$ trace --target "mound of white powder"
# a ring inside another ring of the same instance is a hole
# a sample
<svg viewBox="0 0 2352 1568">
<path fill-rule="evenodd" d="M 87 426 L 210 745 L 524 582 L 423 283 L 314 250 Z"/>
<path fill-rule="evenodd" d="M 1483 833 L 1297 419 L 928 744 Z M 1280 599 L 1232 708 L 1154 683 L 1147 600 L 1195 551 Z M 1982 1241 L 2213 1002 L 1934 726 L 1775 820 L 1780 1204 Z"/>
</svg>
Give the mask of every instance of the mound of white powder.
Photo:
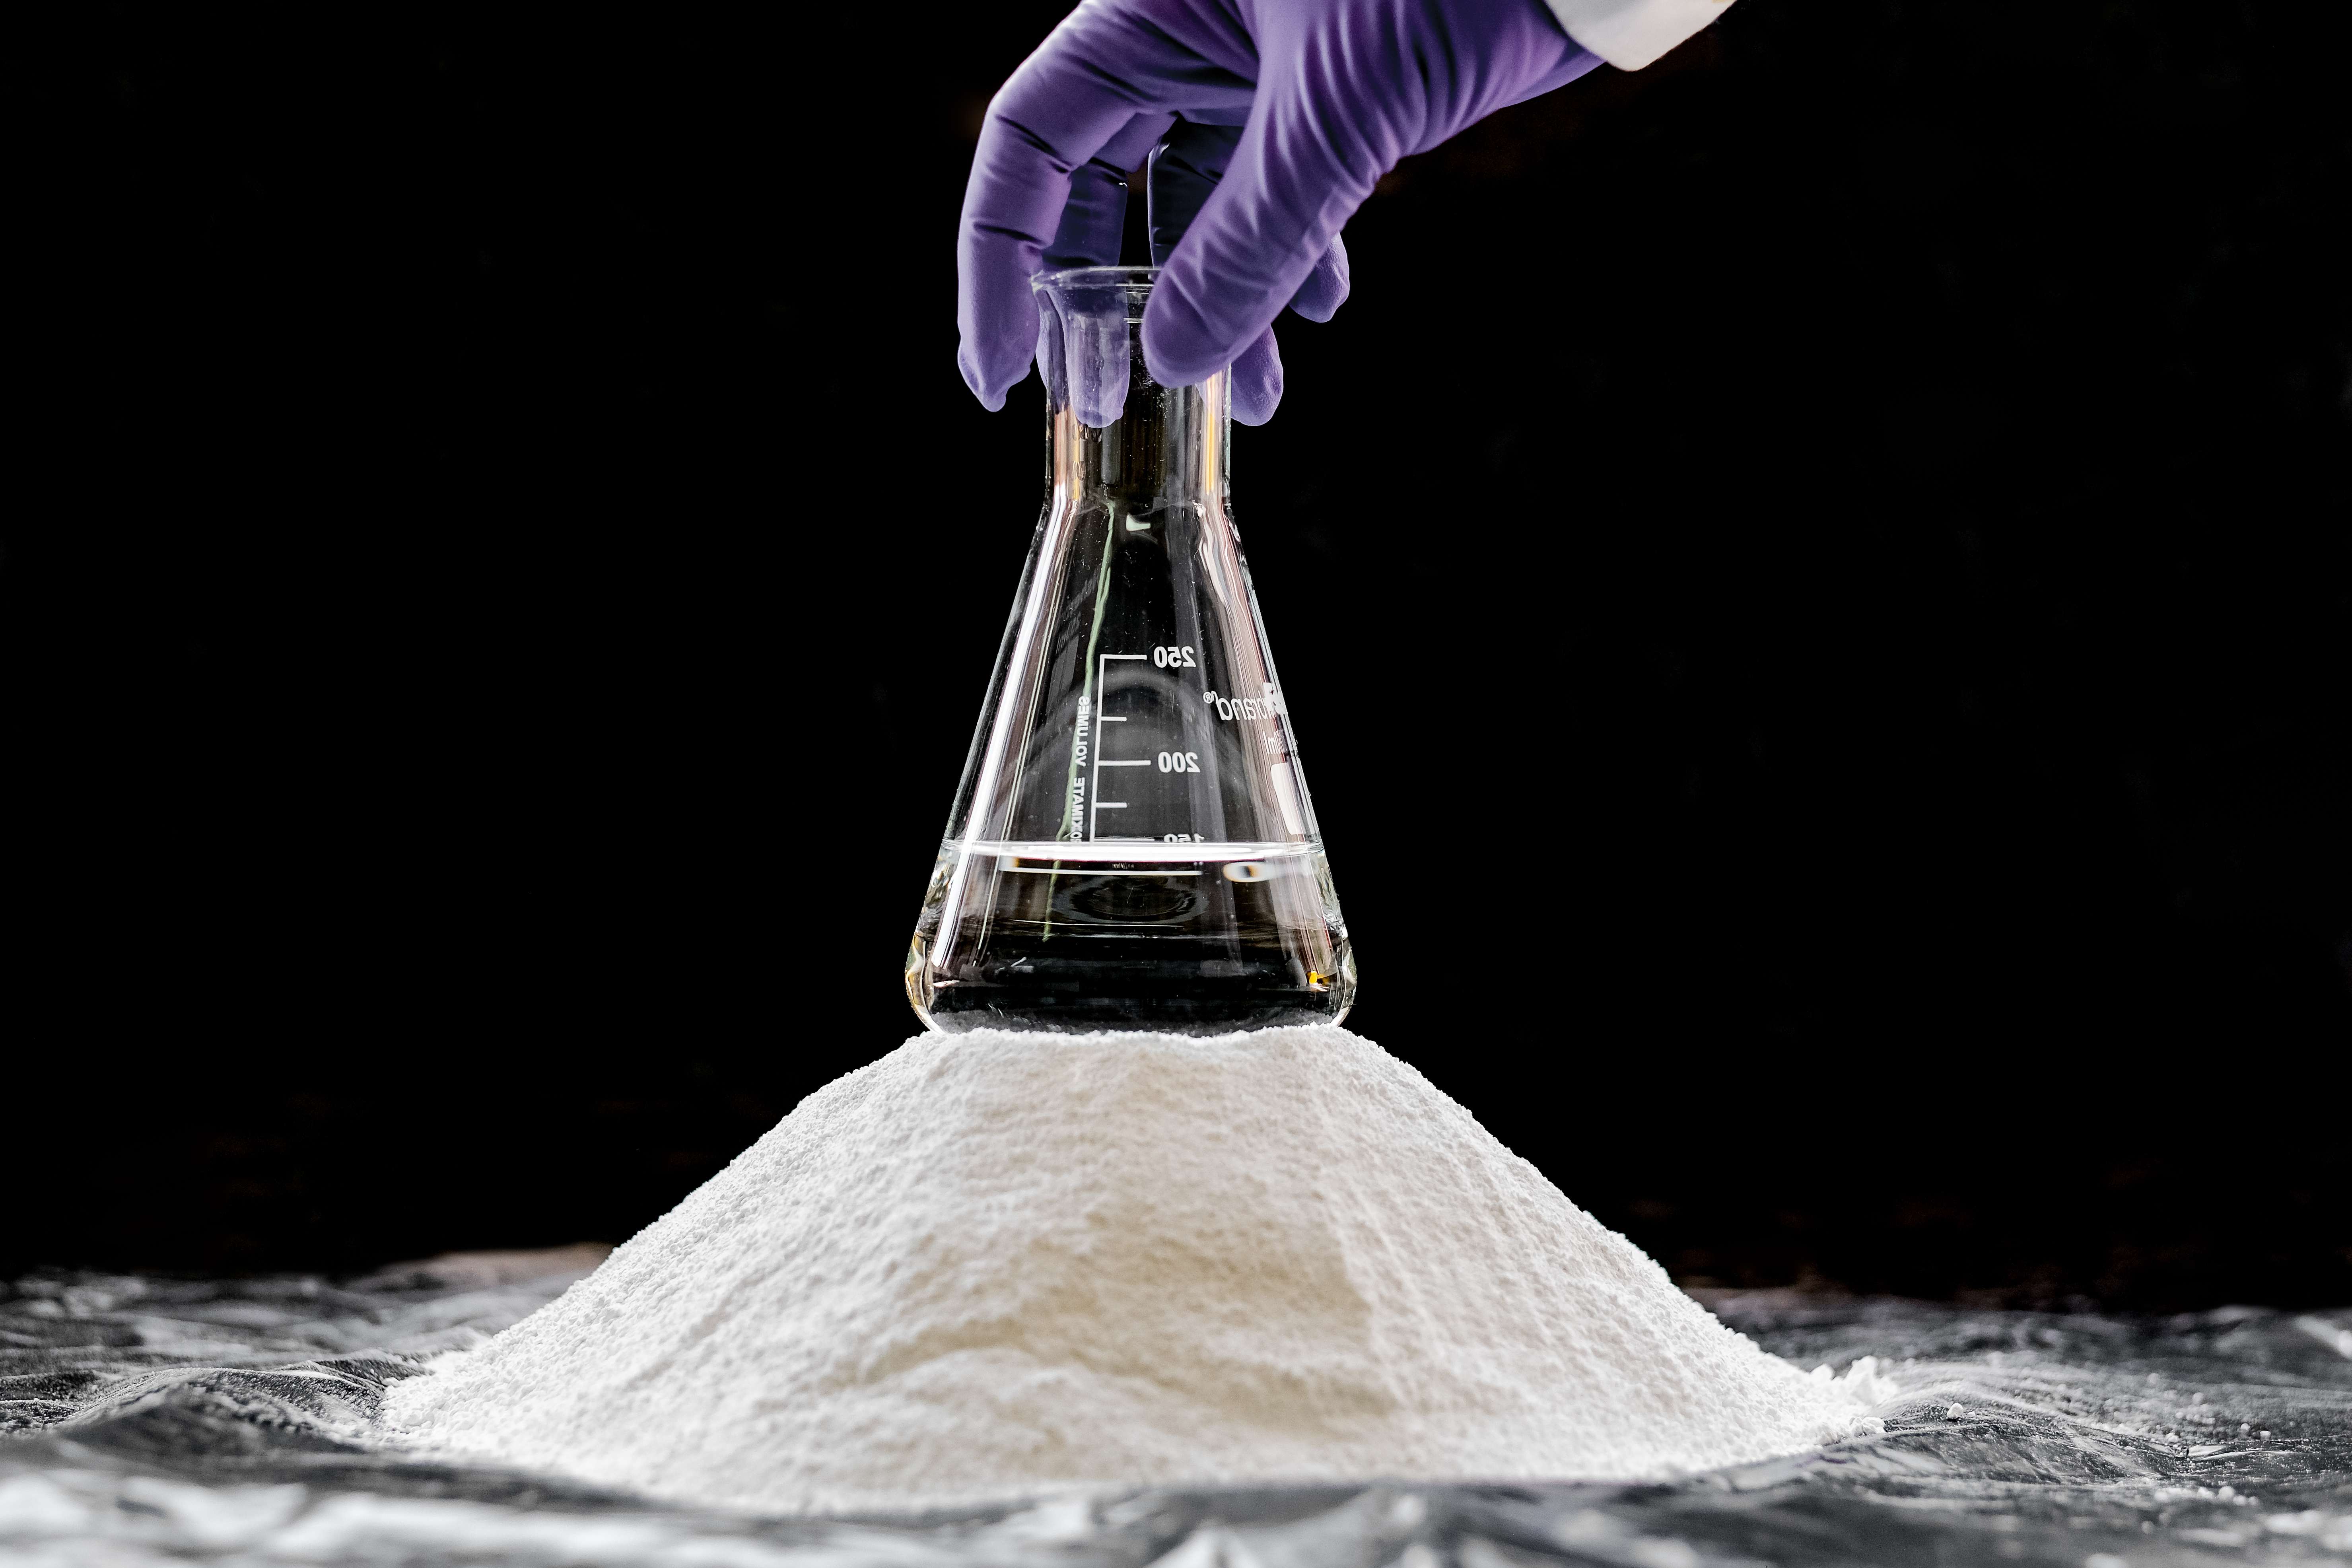
<svg viewBox="0 0 2352 1568">
<path fill-rule="evenodd" d="M 923 1036 L 810 1097 L 753 1147 L 559 1299 L 485 1344 L 393 1387 L 386 1421 L 416 1443 L 692 1501 L 774 1510 L 899 1510 L 1087 1486 L 1319 1479 L 1645 1479 L 1800 1450 L 1854 1429 L 1859 1410 L 1848 1389 L 1804 1374 L 1721 1326 L 1631 1244 L 1591 1219 L 1412 1068 L 1344 1029 L 1303 1027 L 1204 1039 L 1139 1034 Z"/>
</svg>

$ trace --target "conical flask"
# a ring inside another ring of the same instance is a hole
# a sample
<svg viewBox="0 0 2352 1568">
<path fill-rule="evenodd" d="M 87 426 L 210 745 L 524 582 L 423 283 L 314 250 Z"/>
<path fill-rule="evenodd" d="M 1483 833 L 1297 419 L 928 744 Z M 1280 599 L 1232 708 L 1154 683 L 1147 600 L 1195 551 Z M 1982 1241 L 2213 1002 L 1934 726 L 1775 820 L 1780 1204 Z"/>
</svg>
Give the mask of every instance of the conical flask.
<svg viewBox="0 0 2352 1568">
<path fill-rule="evenodd" d="M 1051 484 L 912 943 L 905 976 L 912 1006 L 935 1029 L 1146 1029 L 1200 1034 L 1343 1019 L 1356 989 L 1353 959 L 1228 499 L 1228 376 L 1168 388 L 1149 375 L 1139 330 L 1156 268 L 1081 268 L 1039 275 L 1040 364 L 1047 384 Z"/>
</svg>

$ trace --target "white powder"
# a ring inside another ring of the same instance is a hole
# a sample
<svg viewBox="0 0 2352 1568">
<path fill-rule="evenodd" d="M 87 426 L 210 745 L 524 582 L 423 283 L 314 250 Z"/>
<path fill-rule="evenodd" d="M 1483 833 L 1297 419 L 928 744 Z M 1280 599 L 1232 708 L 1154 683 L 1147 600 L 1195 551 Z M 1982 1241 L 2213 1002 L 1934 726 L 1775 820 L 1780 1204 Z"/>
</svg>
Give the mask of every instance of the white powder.
<svg viewBox="0 0 2352 1568">
<path fill-rule="evenodd" d="M 1675 1289 L 1656 1264 L 1586 1215 L 1412 1068 L 1344 1029 L 1301 1027 L 1202 1039 L 1154 1035 L 925 1035 L 810 1097 L 753 1147 L 558 1300 L 481 1347 L 394 1387 L 386 1419 L 414 1442 L 691 1501 L 775 1510 L 901 1510 L 1082 1486 L 1323 1479 L 1645 1479 L 1793 1452 L 1857 1427 L 1853 1392 L 1762 1352 Z"/>
</svg>

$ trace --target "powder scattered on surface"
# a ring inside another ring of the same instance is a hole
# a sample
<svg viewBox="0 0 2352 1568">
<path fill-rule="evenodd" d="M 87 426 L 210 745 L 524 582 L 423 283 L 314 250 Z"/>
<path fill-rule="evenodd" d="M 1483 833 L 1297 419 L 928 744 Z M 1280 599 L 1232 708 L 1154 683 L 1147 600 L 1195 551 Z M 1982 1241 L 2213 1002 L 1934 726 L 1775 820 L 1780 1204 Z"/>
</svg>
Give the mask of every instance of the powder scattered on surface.
<svg viewBox="0 0 2352 1568">
<path fill-rule="evenodd" d="M 756 1144 L 562 1297 L 487 1343 L 392 1388 L 386 1420 L 411 1442 L 699 1503 L 787 1511 L 918 1509 L 1076 1487 L 1306 1479 L 1649 1479 L 1799 1451 L 1861 1426 L 1854 1391 L 1762 1352 L 1676 1289 L 1654 1262 L 1581 1211 L 1412 1068 L 1348 1031 L 1327 1026 L 1201 1039 L 1156 1035 L 928 1034 L 811 1096 Z"/>
</svg>

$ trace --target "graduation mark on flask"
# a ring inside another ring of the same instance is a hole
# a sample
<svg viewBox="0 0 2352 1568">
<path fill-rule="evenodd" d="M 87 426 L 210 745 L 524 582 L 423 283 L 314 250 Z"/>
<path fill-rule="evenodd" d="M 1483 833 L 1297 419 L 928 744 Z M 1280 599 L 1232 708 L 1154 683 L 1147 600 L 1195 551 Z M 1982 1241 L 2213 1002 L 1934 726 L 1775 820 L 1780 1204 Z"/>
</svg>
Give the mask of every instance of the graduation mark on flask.
<svg viewBox="0 0 2352 1568">
<path fill-rule="evenodd" d="M 1103 755 L 1104 747 L 1098 742 L 1093 747 L 1093 770 L 1090 781 L 1093 799 L 1087 815 L 1087 840 L 1092 841 L 1098 839 L 1098 813 L 1104 809 L 1127 810 L 1129 803 L 1122 801 L 1106 801 L 1101 797 L 1100 769 L 1105 766 L 1151 766 L 1150 759 L 1109 759 Z M 1103 653 L 1097 656 L 1094 689 L 1108 695 L 1108 664 L 1113 661 L 1144 661 L 1151 656 L 1140 654 Z M 1115 721 L 1108 716 L 1105 716 L 1105 722 Z M 1123 716 L 1116 721 L 1125 722 Z"/>
</svg>

